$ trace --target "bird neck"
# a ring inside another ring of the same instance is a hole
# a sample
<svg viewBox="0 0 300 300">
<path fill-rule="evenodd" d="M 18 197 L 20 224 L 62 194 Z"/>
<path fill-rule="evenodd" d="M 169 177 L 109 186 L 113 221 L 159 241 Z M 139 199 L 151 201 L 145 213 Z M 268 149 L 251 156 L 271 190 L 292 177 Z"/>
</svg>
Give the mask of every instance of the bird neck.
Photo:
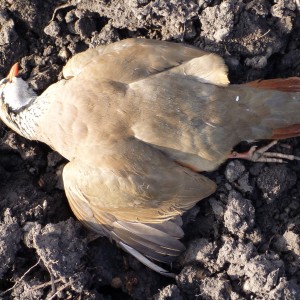
<svg viewBox="0 0 300 300">
<path fill-rule="evenodd" d="M 44 106 L 39 104 L 39 97 L 34 96 L 27 100 L 27 104 L 23 107 L 17 110 L 12 110 L 7 107 L 2 107 L 6 105 L 4 104 L 2 105 L 1 112 L 1 118 L 6 125 L 24 137 L 31 140 L 40 140 L 39 133 L 39 127 L 38 129 L 39 120 L 43 114 L 43 110 Z"/>
</svg>

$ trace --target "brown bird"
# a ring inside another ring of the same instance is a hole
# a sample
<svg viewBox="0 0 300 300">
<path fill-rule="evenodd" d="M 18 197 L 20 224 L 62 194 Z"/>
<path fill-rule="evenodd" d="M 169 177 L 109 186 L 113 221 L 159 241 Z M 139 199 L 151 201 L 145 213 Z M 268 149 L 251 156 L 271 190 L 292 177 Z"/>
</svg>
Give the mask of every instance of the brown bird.
<svg viewBox="0 0 300 300">
<path fill-rule="evenodd" d="M 216 188 L 215 183 L 197 172 L 214 170 L 229 157 L 234 146 L 244 140 L 277 139 L 300 135 L 300 78 L 292 78 L 253 82 L 247 85 L 229 85 L 226 67 L 222 58 L 215 54 L 205 52 L 187 45 L 144 39 L 129 39 L 112 44 L 91 49 L 75 56 L 67 63 L 63 70 L 64 79 L 52 85 L 39 96 L 31 89 L 30 85 L 17 76 L 17 64 L 12 68 L 9 75 L 0 82 L 1 104 L 0 118 L 12 129 L 26 138 L 46 143 L 70 161 L 63 169 L 63 179 L 66 194 L 73 212 L 81 222 L 96 232 L 114 239 L 120 247 L 127 251 L 149 267 L 162 274 L 172 276 L 168 271 L 156 265 L 153 260 L 170 264 L 185 248 L 179 240 L 183 235 L 180 216 L 202 199 L 213 193 Z M 253 158 L 253 148 L 245 157 Z"/>
</svg>

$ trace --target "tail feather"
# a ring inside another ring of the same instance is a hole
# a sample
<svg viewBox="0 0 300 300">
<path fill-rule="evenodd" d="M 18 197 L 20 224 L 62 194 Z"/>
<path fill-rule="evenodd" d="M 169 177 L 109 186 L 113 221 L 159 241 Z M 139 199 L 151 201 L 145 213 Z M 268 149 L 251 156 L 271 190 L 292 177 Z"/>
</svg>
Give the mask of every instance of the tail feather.
<svg viewBox="0 0 300 300">
<path fill-rule="evenodd" d="M 280 140 L 281 139 L 285 139 L 289 138 L 296 137 L 300 136 L 300 124 L 297 124 L 289 126 L 281 128 L 280 128 L 273 130 L 272 135 L 272 139 Z"/>
<path fill-rule="evenodd" d="M 300 92 L 300 77 L 292 77 L 288 78 L 284 78 L 286 79 L 278 78 L 278 79 L 258 80 L 246 83 L 245 85 L 248 86 L 260 89 L 279 90 L 277 91 L 288 92 Z"/>
<path fill-rule="evenodd" d="M 282 94 L 281 96 L 272 98 L 268 100 L 268 104 L 270 105 L 272 113 L 269 117 L 266 117 L 263 121 L 264 126 L 271 128 L 273 127 L 271 139 L 283 139 L 300 136 L 300 113 L 299 109 L 300 105 L 300 77 L 291 77 L 284 79 L 278 79 L 258 80 L 247 83 L 243 85 L 250 87 L 262 90 L 270 90 L 282 92 L 291 94 L 286 95 Z M 288 125 L 288 124 L 293 122 L 296 124 Z M 275 128 L 281 124 L 282 127 Z"/>
</svg>

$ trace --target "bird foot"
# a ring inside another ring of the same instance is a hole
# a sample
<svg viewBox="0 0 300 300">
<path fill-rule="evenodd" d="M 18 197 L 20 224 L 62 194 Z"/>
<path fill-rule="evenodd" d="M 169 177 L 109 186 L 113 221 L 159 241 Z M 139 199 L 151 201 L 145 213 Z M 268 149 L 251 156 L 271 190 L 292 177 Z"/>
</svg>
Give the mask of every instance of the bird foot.
<svg viewBox="0 0 300 300">
<path fill-rule="evenodd" d="M 290 155 L 281 153 L 273 152 L 269 152 L 268 150 L 272 147 L 277 144 L 277 140 L 272 141 L 272 142 L 265 146 L 257 149 L 257 146 L 252 146 L 247 152 L 241 153 L 236 152 L 232 152 L 229 158 L 236 158 L 249 160 L 255 162 L 272 162 L 283 163 L 287 162 L 284 160 L 300 160 L 300 157 L 294 155 Z"/>
</svg>

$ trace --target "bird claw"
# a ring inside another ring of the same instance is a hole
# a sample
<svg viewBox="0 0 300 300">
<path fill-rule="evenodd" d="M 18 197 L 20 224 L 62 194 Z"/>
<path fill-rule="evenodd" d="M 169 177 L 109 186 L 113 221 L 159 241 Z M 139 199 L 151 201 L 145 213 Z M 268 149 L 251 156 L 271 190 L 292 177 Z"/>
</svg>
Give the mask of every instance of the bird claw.
<svg viewBox="0 0 300 300">
<path fill-rule="evenodd" d="M 294 155 L 290 155 L 276 152 L 269 152 L 268 150 L 272 147 L 277 144 L 277 140 L 272 141 L 272 142 L 265 146 L 257 149 L 257 146 L 252 146 L 248 151 L 244 153 L 232 152 L 230 158 L 236 158 L 245 159 L 250 161 L 257 162 L 286 163 L 286 160 L 300 160 L 300 157 Z"/>
</svg>

